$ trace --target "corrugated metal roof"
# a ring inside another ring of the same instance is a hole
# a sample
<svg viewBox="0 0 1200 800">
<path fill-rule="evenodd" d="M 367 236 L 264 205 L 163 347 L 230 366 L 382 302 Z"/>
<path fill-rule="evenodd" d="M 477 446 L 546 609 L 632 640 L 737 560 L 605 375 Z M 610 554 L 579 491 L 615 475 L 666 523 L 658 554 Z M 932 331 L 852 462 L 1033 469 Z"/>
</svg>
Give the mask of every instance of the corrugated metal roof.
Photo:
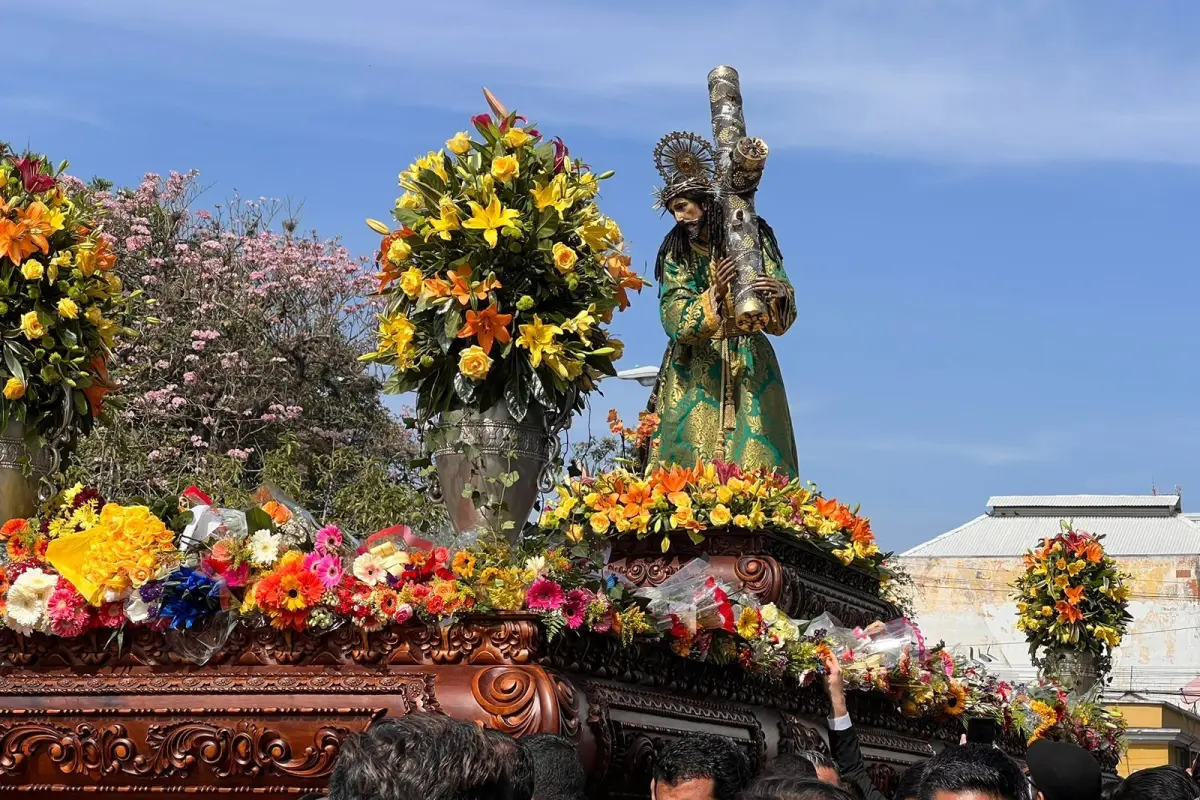
<svg viewBox="0 0 1200 800">
<path fill-rule="evenodd" d="M 956 557 L 1014 557 L 1037 545 L 1042 538 L 1054 536 L 1060 531 L 1058 520 L 1047 517 L 982 515 L 962 526 L 902 553 L 900 557 L 913 558 Z M 1200 526 L 1184 516 L 1096 516 L 1072 515 L 1076 529 L 1106 536 L 1104 542 L 1107 553 L 1116 556 L 1155 555 L 1200 555 Z"/>
<path fill-rule="evenodd" d="M 1013 508 L 1045 507 L 1050 508 L 1118 508 L 1141 507 L 1172 507 L 1180 504 L 1180 497 L 1175 495 L 1003 495 L 990 497 L 987 505 L 993 509 L 998 507 Z"/>
</svg>

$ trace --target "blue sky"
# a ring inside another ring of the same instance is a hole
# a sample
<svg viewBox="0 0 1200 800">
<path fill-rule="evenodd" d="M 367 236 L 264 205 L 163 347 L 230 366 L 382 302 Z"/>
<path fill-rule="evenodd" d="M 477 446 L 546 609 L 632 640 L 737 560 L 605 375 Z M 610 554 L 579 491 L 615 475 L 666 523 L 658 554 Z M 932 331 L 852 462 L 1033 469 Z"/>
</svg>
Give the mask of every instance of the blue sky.
<svg viewBox="0 0 1200 800">
<path fill-rule="evenodd" d="M 741 70 L 749 128 L 773 147 L 758 207 L 778 232 L 800 304 L 800 321 L 777 346 L 787 382 L 804 476 L 871 516 L 884 547 L 904 549 L 978 515 L 990 494 L 1167 491 L 1200 492 L 1196 216 L 1200 203 L 1200 6 L 1190 2 L 911 0 L 659 4 L 622 2 L 519 5 L 462 0 L 442 6 L 395 2 L 85 0 L 43 0 L 4 11 L 9 79 L 0 90 L 0 137 L 72 160 L 74 174 L 134 183 L 143 172 L 199 169 L 213 203 L 232 191 L 303 201 L 303 223 L 366 254 L 377 240 L 361 221 L 386 216 L 397 192 L 394 178 L 412 157 L 439 145 L 484 107 L 478 87 L 486 85 L 598 169 L 616 169 L 603 198 L 647 272 L 667 224 L 649 209 L 654 141 L 672 129 L 708 131 L 705 73 L 720 62 Z M 665 342 L 651 291 L 616 323 L 629 344 L 623 367 L 658 363 Z M 645 390 L 621 383 L 596 401 L 590 425 L 599 433 L 612 405 L 630 419 L 645 402 Z"/>
</svg>

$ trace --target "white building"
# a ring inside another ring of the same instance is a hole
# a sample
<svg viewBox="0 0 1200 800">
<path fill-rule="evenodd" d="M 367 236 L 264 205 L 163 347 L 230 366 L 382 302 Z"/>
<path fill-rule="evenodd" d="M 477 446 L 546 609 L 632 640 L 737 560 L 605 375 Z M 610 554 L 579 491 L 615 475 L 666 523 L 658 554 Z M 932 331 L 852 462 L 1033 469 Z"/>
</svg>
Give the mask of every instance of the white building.
<svg viewBox="0 0 1200 800">
<path fill-rule="evenodd" d="M 1017 613 L 1010 586 L 1023 570 L 1021 556 L 1044 538 L 1058 534 L 1061 520 L 1073 520 L 1076 529 L 1104 535 L 1105 549 L 1131 577 L 1130 612 L 1134 619 L 1114 662 L 1112 692 L 1136 691 L 1142 697 L 1185 705 L 1180 688 L 1200 675 L 1200 515 L 1184 515 L 1179 495 L 1057 495 L 1053 496 L 997 496 L 989 499 L 986 513 L 901 555 L 898 559 L 913 577 L 916 619 L 929 642 L 943 640 L 954 648 L 982 653 L 994 671 L 1011 678 L 1027 680 L 1034 676 L 1023 634 L 1015 628 Z"/>
</svg>

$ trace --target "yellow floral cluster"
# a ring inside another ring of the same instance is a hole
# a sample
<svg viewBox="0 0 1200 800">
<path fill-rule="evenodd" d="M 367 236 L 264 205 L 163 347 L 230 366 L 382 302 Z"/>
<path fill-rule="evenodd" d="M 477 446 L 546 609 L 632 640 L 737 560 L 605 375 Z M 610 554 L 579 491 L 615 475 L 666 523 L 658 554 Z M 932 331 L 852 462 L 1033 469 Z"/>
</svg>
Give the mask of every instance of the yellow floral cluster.
<svg viewBox="0 0 1200 800">
<path fill-rule="evenodd" d="M 65 178 L 43 157 L 32 153 L 19 157 L 0 148 L 0 277 L 11 289 L 0 303 L 0 322 L 19 335 L 4 340 L 0 372 L 3 398 L 0 402 L 0 429 L 13 416 L 17 403 L 25 406 L 25 421 L 41 434 L 61 424 L 63 390 L 81 390 L 75 395 L 77 417 L 98 416 L 107 386 L 107 361 L 116 336 L 124 330 L 116 320 L 129 300 L 115 271 L 115 257 L 99 227 L 100 208 L 83 185 Z"/>
<path fill-rule="evenodd" d="M 600 184 L 609 174 L 597 175 L 579 161 L 571 159 L 562 140 L 547 141 L 516 114 L 497 119 L 484 115 L 473 119 L 477 135 L 459 131 L 441 150 L 428 152 L 399 174 L 402 193 L 393 212 L 399 228 L 369 219 L 368 224 L 383 237 L 377 257 L 380 291 L 389 301 L 379 318 L 378 349 L 363 358 L 393 367 L 387 391 L 418 391 L 418 407 L 434 412 L 465 406 L 503 394 L 519 420 L 530 402 L 558 411 L 576 407 L 602 376 L 615 374 L 612 363 L 620 357 L 624 346 L 605 330 L 614 312 L 628 306 L 628 290 L 640 291 L 646 283 L 630 269 L 630 259 L 621 252 L 623 237 L 616 223 L 602 214 L 596 202 Z"/>
<path fill-rule="evenodd" d="M 557 487 L 558 501 L 544 511 L 539 524 L 544 530 L 561 532 L 571 542 L 580 542 L 589 536 L 608 537 L 616 535 L 661 536 L 663 552 L 669 549 L 671 535 L 677 532 L 699 537 L 708 530 L 734 528 L 753 531 L 768 528 L 789 532 L 812 543 L 845 563 L 878 573 L 884 561 L 868 521 L 834 499 L 823 498 L 815 488 L 764 470 L 743 474 L 737 466 L 713 462 L 689 468 L 677 466 L 657 468 L 646 477 L 621 469 Z"/>
<path fill-rule="evenodd" d="M 1119 571 L 1115 562 L 1105 554 L 1100 536 L 1074 530 L 1069 523 L 1063 522 L 1061 534 L 1042 541 L 1040 546 L 1027 552 L 1023 558 L 1025 571 L 1014 584 L 1018 615 L 1017 628 L 1022 631 L 1035 649 L 1047 652 L 1063 649 L 1080 649 L 1098 657 L 1102 671 L 1110 661 L 1112 649 L 1119 645 L 1131 618 L 1127 610 L 1130 591 L 1126 582 L 1128 577 Z"/>
<path fill-rule="evenodd" d="M 88 530 L 61 536 L 49 544 L 48 559 L 61 574 L 68 577 L 92 604 L 97 605 L 108 600 L 125 596 L 128 592 L 164 575 L 178 564 L 179 556 L 174 533 L 145 506 L 125 506 L 109 503 L 102 509 L 95 525 Z"/>
</svg>

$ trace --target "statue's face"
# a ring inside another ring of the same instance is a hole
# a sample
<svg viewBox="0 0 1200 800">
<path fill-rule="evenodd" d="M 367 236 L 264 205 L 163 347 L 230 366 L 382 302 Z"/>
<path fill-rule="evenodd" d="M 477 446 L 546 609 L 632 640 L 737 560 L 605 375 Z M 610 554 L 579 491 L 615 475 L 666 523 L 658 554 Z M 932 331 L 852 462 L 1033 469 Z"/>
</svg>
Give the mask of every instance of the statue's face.
<svg viewBox="0 0 1200 800">
<path fill-rule="evenodd" d="M 704 214 L 702 207 L 695 201 L 686 197 L 677 197 L 669 203 L 669 209 L 677 223 L 688 224 L 693 225 L 700 222 L 703 218 Z"/>
</svg>

